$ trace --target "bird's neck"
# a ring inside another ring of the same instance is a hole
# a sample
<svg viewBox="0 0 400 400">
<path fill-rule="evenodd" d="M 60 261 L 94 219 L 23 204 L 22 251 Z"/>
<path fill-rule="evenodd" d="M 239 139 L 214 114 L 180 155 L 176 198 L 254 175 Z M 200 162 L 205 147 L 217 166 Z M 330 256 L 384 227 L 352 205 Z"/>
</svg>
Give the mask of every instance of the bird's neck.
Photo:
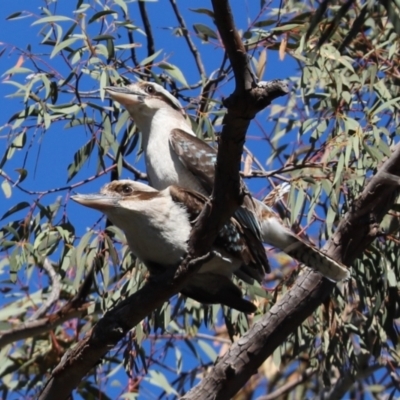
<svg viewBox="0 0 400 400">
<path fill-rule="evenodd" d="M 133 117 L 138 127 L 142 134 L 142 145 L 145 152 L 150 143 L 155 143 L 161 145 L 164 143 L 168 145 L 169 135 L 172 129 L 182 129 L 190 134 L 194 135 L 190 124 L 180 112 L 170 108 L 162 108 L 155 110 L 151 110 L 146 113 L 138 113 Z"/>
<path fill-rule="evenodd" d="M 170 108 L 162 108 L 155 111 L 146 110 L 147 114 L 145 112 L 137 115 L 132 115 L 139 129 L 142 133 L 142 147 L 145 155 L 146 167 L 149 183 L 158 190 L 162 190 L 171 185 L 179 185 L 203 192 L 201 185 L 193 175 L 182 164 L 170 145 L 170 134 L 173 129 L 180 129 L 185 131 L 191 135 L 194 135 L 189 122 L 185 119 L 183 115 L 177 111 Z"/>
<path fill-rule="evenodd" d="M 188 215 L 185 209 L 180 205 L 174 202 L 170 196 L 168 190 L 146 200 L 138 200 L 126 202 L 123 208 L 115 209 L 112 214 L 108 215 L 111 221 L 117 226 L 124 231 L 129 246 L 132 252 L 144 262 L 150 262 L 162 264 L 173 264 L 177 263 L 186 251 L 187 243 L 191 228 Z"/>
</svg>

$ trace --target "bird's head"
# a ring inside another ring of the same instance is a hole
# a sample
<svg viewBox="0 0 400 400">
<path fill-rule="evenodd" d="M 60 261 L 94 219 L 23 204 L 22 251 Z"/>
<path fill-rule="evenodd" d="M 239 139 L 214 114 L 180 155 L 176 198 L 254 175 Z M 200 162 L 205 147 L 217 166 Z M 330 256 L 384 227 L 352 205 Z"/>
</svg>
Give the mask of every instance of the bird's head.
<svg viewBox="0 0 400 400">
<path fill-rule="evenodd" d="M 134 211 L 136 209 L 135 204 L 153 198 L 158 195 L 158 191 L 145 184 L 139 182 L 128 180 L 120 180 L 118 181 L 113 181 L 103 186 L 99 193 L 89 194 L 78 194 L 71 196 L 71 199 L 84 206 L 98 210 L 102 212 L 112 219 L 112 216 L 117 213 L 120 214 L 125 210 L 130 211 L 128 210 Z"/>
<path fill-rule="evenodd" d="M 173 113 L 179 113 L 184 117 L 185 113 L 179 101 L 170 93 L 160 85 L 156 83 L 143 81 L 124 86 L 125 87 L 111 86 L 105 87 L 105 91 L 112 97 L 112 99 L 122 104 L 128 111 L 134 120 L 138 118 L 140 113 L 150 116 L 154 115 L 159 110 L 169 110 Z"/>
</svg>

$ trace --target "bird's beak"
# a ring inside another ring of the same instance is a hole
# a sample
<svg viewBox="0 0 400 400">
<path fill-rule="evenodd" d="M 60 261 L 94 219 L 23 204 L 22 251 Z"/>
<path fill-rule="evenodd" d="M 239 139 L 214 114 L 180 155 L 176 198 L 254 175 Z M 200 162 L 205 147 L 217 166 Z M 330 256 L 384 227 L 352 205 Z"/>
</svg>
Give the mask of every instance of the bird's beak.
<svg viewBox="0 0 400 400">
<path fill-rule="evenodd" d="M 125 106 L 134 105 L 139 103 L 143 103 L 146 96 L 144 92 L 138 90 L 136 91 L 131 89 L 127 87 L 110 86 L 103 88 L 112 98 L 112 99 L 120 103 Z"/>
<path fill-rule="evenodd" d="M 117 196 L 111 196 L 99 193 L 94 194 L 78 194 L 71 196 L 71 199 L 78 203 L 87 207 L 95 209 L 100 211 L 105 212 L 109 210 L 118 206 L 118 201 L 121 199 Z"/>
</svg>

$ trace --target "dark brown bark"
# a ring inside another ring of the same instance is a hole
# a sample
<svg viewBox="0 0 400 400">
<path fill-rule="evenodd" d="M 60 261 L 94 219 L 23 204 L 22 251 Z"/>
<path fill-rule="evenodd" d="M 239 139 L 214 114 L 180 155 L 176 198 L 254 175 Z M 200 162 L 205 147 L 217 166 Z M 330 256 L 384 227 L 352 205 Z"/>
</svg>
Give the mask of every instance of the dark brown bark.
<svg viewBox="0 0 400 400">
<path fill-rule="evenodd" d="M 334 287 L 333 283 L 324 278 L 317 272 L 310 270 L 298 278 L 293 287 L 277 302 L 263 318 L 259 321 L 240 339 L 236 342 L 201 383 L 184 396 L 184 400 L 203 399 L 228 399 L 238 391 L 257 370 L 267 357 L 271 355 L 277 347 L 283 343 L 288 335 L 295 332 L 300 324 L 331 294 Z M 374 240 L 379 232 L 379 223 L 390 208 L 398 194 L 400 178 L 400 145 L 397 145 L 392 155 L 381 167 L 377 173 L 368 184 L 341 221 L 334 235 L 326 244 L 324 248 L 328 255 L 339 261 L 349 264 Z"/>
<path fill-rule="evenodd" d="M 189 256 L 184 262 L 177 277 L 170 284 L 164 279 L 151 282 L 105 315 L 88 336 L 83 339 L 75 348 L 65 355 L 59 366 L 55 369 L 40 398 L 45 399 L 59 399 L 66 398 L 90 369 L 132 328 L 163 302 L 179 291 L 191 274 L 199 267 L 201 260 L 192 268 L 189 263 L 209 250 L 221 225 L 230 217 L 241 202 L 239 168 L 246 132 L 251 119 L 274 98 L 285 91 L 284 84 L 276 81 L 278 92 L 270 91 L 272 86 L 257 86 L 250 71 L 245 50 L 233 22 L 228 0 L 213 0 L 216 23 L 234 71 L 236 86 L 235 91 L 226 102 L 227 113 L 224 119 L 218 155 L 214 190 L 210 204 L 205 209 L 191 236 Z M 184 398 L 189 399 L 224 399 L 229 398 L 237 392 L 262 363 L 322 302 L 332 291 L 334 284 L 312 271 L 307 271 L 270 311 L 248 333 L 235 343 L 204 380 Z M 400 176 L 400 151 L 398 147 L 394 154 L 373 179 L 341 223 L 335 235 L 325 247 L 329 255 L 348 264 L 374 239 L 379 222 L 392 202 L 397 189 L 390 174 Z M 351 240 L 352 246 L 347 248 Z"/>
</svg>

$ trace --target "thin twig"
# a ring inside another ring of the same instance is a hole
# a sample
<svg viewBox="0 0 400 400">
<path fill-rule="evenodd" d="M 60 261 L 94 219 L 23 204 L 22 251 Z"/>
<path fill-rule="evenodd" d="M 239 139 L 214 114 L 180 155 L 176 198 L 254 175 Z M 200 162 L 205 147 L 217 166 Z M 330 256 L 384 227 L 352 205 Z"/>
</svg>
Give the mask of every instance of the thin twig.
<svg viewBox="0 0 400 400">
<path fill-rule="evenodd" d="M 189 32 L 186 26 L 185 22 L 180 13 L 175 0 L 170 0 L 171 5 L 173 9 L 179 23 L 182 29 L 183 36 L 184 36 L 189 48 L 193 55 L 198 69 L 201 76 L 204 80 L 206 77 L 206 73 L 203 64 L 201 60 L 200 54 L 197 49 L 190 37 Z"/>
<path fill-rule="evenodd" d="M 118 166 L 116 164 L 111 166 L 93 176 L 71 185 L 59 187 L 59 188 L 50 189 L 46 191 L 31 191 L 24 188 L 19 184 L 18 184 L 2 171 L 0 169 L 0 176 L 1 176 L 14 186 L 25 193 L 32 195 L 40 195 L 40 196 L 61 191 L 67 190 L 71 190 L 80 186 L 84 184 L 92 181 L 102 176 L 107 174 Z"/>
<path fill-rule="evenodd" d="M 69 320 L 76 318 L 82 318 L 86 315 L 87 309 L 94 303 L 90 302 L 82 305 L 78 308 L 72 309 L 67 313 L 60 315 L 57 313 L 49 317 L 39 319 L 34 321 L 23 323 L 12 329 L 3 331 L 0 331 L 0 348 L 17 341 L 40 335 L 49 331 Z"/>
<path fill-rule="evenodd" d="M 138 179 L 146 181 L 148 180 L 147 174 L 143 172 L 136 168 L 126 161 L 126 160 L 123 156 L 122 161 L 122 165 L 130 172 L 134 175 L 136 180 Z M 110 153 L 107 153 L 107 157 L 111 159 L 115 164 L 116 162 L 116 157 L 112 156 Z"/>
<path fill-rule="evenodd" d="M 317 372 L 317 370 L 315 369 L 310 368 L 305 371 L 296 379 L 291 380 L 289 381 L 273 392 L 267 395 L 264 395 L 257 398 L 257 400 L 275 400 L 283 396 L 289 392 L 297 386 L 307 381 L 311 376 Z"/>
<path fill-rule="evenodd" d="M 54 269 L 49 259 L 45 258 L 42 265 L 43 269 L 48 273 L 51 283 L 52 289 L 47 299 L 31 316 L 28 320 L 28 322 L 32 322 L 45 315 L 52 305 L 59 299 L 60 291 L 60 281 L 58 275 Z"/>
<path fill-rule="evenodd" d="M 144 28 L 146 34 L 147 44 L 147 57 L 149 57 L 155 53 L 155 48 L 154 39 L 151 28 L 151 24 L 149 20 L 146 8 L 146 3 L 143 1 L 138 1 L 138 4 Z M 152 62 L 145 64 L 146 69 L 151 69 Z"/>
</svg>

